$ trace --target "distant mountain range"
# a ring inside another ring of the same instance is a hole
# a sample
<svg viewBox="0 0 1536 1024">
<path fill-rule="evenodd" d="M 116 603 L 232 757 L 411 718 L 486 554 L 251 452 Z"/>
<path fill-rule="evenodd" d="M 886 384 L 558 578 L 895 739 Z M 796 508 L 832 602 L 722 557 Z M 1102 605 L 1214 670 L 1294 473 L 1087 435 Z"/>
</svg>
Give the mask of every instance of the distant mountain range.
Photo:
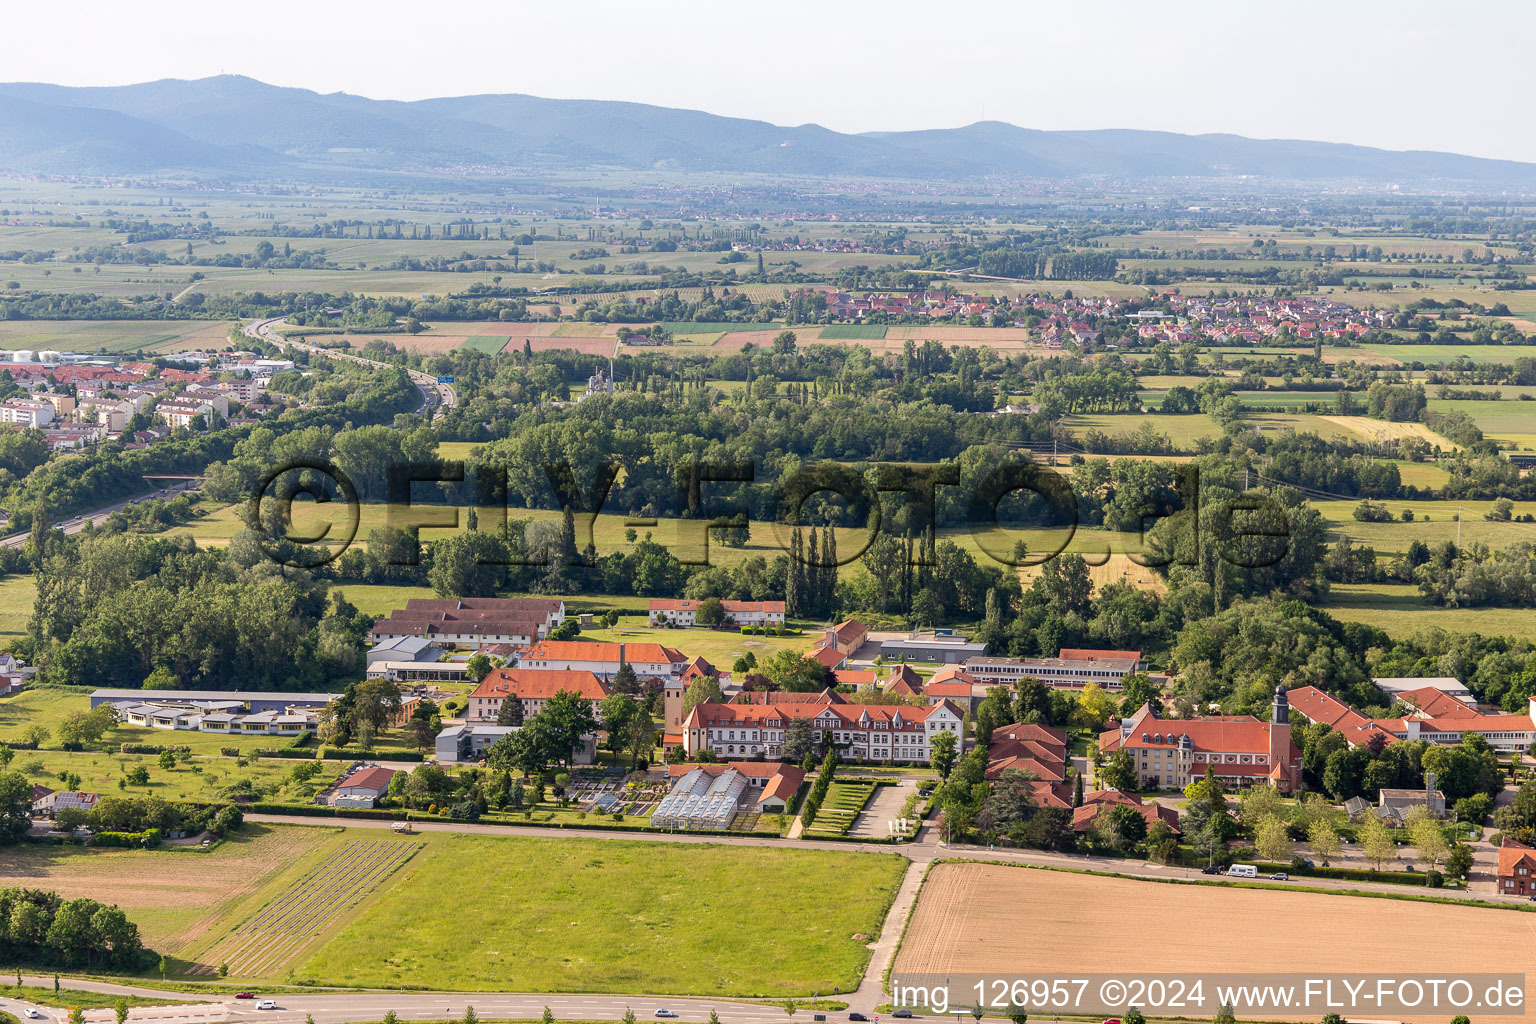
<svg viewBox="0 0 1536 1024">
<path fill-rule="evenodd" d="M 220 177 L 294 177 L 326 171 L 480 172 L 508 168 L 552 169 L 585 167 L 861 176 L 961 181 L 987 176 L 1069 179 L 1100 175 L 1118 178 L 1223 177 L 1243 175 L 1300 180 L 1352 179 L 1378 183 L 1462 183 L 1488 187 L 1536 187 L 1536 165 L 1427 151 L 1397 152 L 1344 144 L 1131 130 L 1037 131 L 990 120 L 952 129 L 844 134 L 815 125 L 782 127 L 759 121 L 625 102 L 547 99 L 517 94 L 494 94 L 399 102 L 273 86 L 239 75 L 189 81 L 169 79 L 121 87 L 81 88 L 33 83 L 0 84 L 0 170 L 111 176 L 177 172 Z"/>
</svg>

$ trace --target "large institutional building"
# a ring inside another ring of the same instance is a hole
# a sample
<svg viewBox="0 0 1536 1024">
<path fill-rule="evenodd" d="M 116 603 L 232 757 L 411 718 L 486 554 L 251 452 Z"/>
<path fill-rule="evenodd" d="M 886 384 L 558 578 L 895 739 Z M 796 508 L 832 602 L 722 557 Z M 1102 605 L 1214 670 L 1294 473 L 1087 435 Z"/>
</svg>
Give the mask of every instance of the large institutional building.
<svg viewBox="0 0 1536 1024">
<path fill-rule="evenodd" d="M 1301 688 L 1291 694 L 1292 707 L 1308 722 L 1323 722 L 1342 734 L 1351 746 L 1364 745 L 1379 737 L 1378 742 L 1425 741 L 1443 745 L 1458 745 L 1468 733 L 1481 734 L 1496 750 L 1523 754 L 1536 740 L 1536 697 L 1531 698 L 1527 714 L 1484 713 L 1461 697 L 1452 694 L 1433 680 L 1425 680 L 1428 685 L 1415 689 L 1390 690 L 1396 700 L 1409 710 L 1400 718 L 1367 718 L 1336 698 L 1314 687 Z"/>
<path fill-rule="evenodd" d="M 1301 755 L 1290 736 L 1288 696 L 1283 686 L 1276 689 L 1269 723 L 1248 715 L 1184 720 L 1163 720 L 1149 704 L 1100 737 L 1100 748 L 1107 754 L 1123 749 L 1130 753 L 1140 786 L 1148 788 L 1181 788 L 1203 777 L 1208 769 L 1230 789 L 1269 784 L 1289 793 L 1301 788 Z"/>
<path fill-rule="evenodd" d="M 926 707 L 824 703 L 724 704 L 708 700 L 696 705 L 682 723 L 683 748 L 690 756 L 706 749 L 728 757 L 780 758 L 786 729 L 792 720 L 808 719 L 819 742 L 827 734 L 843 758 L 861 761 L 929 762 L 932 756 L 930 742 L 935 735 L 948 730 L 962 741 L 963 712 L 949 701 Z"/>
<path fill-rule="evenodd" d="M 386 618 L 377 620 L 371 631 L 371 639 L 376 642 L 394 637 L 416 637 L 450 644 L 475 646 L 500 643 L 527 645 L 540 639 L 564 621 L 565 613 L 564 602 L 558 599 L 520 598 L 470 598 L 453 599 L 413 598 Z"/>
</svg>

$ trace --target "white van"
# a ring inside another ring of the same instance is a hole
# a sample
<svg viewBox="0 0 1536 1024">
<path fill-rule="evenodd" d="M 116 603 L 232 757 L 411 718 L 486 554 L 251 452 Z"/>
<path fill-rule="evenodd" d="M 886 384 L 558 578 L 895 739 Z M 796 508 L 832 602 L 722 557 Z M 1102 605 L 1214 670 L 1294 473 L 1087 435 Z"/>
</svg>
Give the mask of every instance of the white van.
<svg viewBox="0 0 1536 1024">
<path fill-rule="evenodd" d="M 1232 877 L 1253 878 L 1257 878 L 1257 869 L 1255 865 L 1239 864 L 1232 864 L 1227 871 L 1227 875 Z"/>
</svg>

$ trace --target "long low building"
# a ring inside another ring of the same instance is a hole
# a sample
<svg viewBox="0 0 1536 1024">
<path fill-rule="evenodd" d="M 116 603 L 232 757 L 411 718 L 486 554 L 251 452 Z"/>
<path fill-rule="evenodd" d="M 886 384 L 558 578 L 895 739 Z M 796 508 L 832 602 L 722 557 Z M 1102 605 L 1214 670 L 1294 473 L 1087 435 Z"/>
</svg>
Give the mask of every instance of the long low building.
<svg viewBox="0 0 1536 1024">
<path fill-rule="evenodd" d="M 517 667 L 525 669 L 583 671 L 608 679 L 616 675 L 621 667 L 627 663 L 639 677 L 656 677 L 664 680 L 678 677 L 686 670 L 691 660 L 675 649 L 656 643 L 626 643 L 599 641 L 546 641 L 535 643 L 519 656 Z"/>
<path fill-rule="evenodd" d="M 459 598 L 455 599 L 411 598 L 406 606 L 375 622 L 370 635 L 375 642 L 397 637 L 415 637 L 452 644 L 473 645 L 508 643 L 523 646 L 537 641 L 563 622 L 565 614 L 564 602 L 558 599 L 524 598 Z"/>
<path fill-rule="evenodd" d="M 722 600 L 724 615 L 724 624 L 739 626 L 782 626 L 785 621 L 785 601 L 746 601 Z M 650 599 L 648 609 L 649 625 L 667 624 L 681 626 L 693 626 L 697 624 L 697 612 L 702 601 L 687 599 Z"/>
<path fill-rule="evenodd" d="M 146 702 L 124 701 L 114 705 L 120 721 L 149 728 L 173 731 L 197 731 L 236 735 L 261 735 L 296 736 L 317 730 L 319 716 L 312 708 L 292 707 L 244 713 L 227 706 L 229 702 L 215 702 L 215 706 L 162 701 Z"/>
<path fill-rule="evenodd" d="M 779 758 L 790 721 L 808 720 L 819 747 L 827 736 L 845 760 L 926 764 L 932 759 L 931 740 L 940 732 L 952 732 L 963 745 L 963 711 L 948 701 L 928 706 L 817 703 L 723 704 L 706 700 L 693 708 L 682 724 L 683 747 L 689 757 L 706 750 L 722 756 Z"/>
<path fill-rule="evenodd" d="M 910 632 L 906 637 L 886 640 L 880 643 L 880 656 L 887 662 L 910 661 L 924 663 L 957 664 L 985 654 L 986 644 L 973 641 L 966 635 L 947 630 Z"/>
<path fill-rule="evenodd" d="M 1081 689 L 1093 682 L 1106 690 L 1120 690 L 1126 676 L 1136 671 L 1139 661 L 1135 659 L 1110 659 L 1096 660 L 1060 658 L 1025 658 L 973 657 L 963 663 L 964 672 L 982 685 L 1013 685 L 1026 678 L 1033 678 L 1054 688 L 1065 689 Z"/>
<path fill-rule="evenodd" d="M 1536 740 L 1536 696 L 1530 699 L 1527 714 L 1491 714 L 1480 711 L 1438 687 L 1432 685 L 1414 690 L 1399 689 L 1395 697 L 1411 709 L 1403 718 L 1368 718 L 1335 697 L 1311 686 L 1291 691 L 1291 706 L 1309 722 L 1321 722 L 1341 733 L 1351 747 L 1377 742 L 1422 741 L 1443 745 L 1459 745 L 1467 734 L 1481 734 L 1495 750 L 1507 753 L 1525 753 Z"/>
<path fill-rule="evenodd" d="M 327 705 L 340 694 L 334 693 L 298 692 L 262 692 L 250 691 L 109 689 L 94 690 L 90 696 L 90 706 L 94 708 L 103 704 L 136 703 L 170 703 L 221 707 L 238 706 L 253 712 L 285 710 L 296 707 L 318 708 Z"/>
</svg>

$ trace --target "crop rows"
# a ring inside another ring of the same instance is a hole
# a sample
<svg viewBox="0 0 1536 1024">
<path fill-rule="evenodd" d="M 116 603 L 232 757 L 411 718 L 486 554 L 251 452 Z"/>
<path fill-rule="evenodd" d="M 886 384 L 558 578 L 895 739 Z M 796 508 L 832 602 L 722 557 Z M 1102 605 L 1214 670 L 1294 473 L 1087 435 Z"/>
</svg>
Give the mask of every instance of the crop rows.
<svg viewBox="0 0 1536 1024">
<path fill-rule="evenodd" d="M 253 917 L 236 928 L 203 958 L 205 962 L 191 973 L 215 974 L 219 964 L 228 964 L 231 974 L 250 977 L 272 974 L 296 957 L 305 946 L 413 856 L 424 844 L 374 840 L 357 840 L 344 843 L 332 858 L 304 877 L 297 885 L 261 908 Z"/>
</svg>

